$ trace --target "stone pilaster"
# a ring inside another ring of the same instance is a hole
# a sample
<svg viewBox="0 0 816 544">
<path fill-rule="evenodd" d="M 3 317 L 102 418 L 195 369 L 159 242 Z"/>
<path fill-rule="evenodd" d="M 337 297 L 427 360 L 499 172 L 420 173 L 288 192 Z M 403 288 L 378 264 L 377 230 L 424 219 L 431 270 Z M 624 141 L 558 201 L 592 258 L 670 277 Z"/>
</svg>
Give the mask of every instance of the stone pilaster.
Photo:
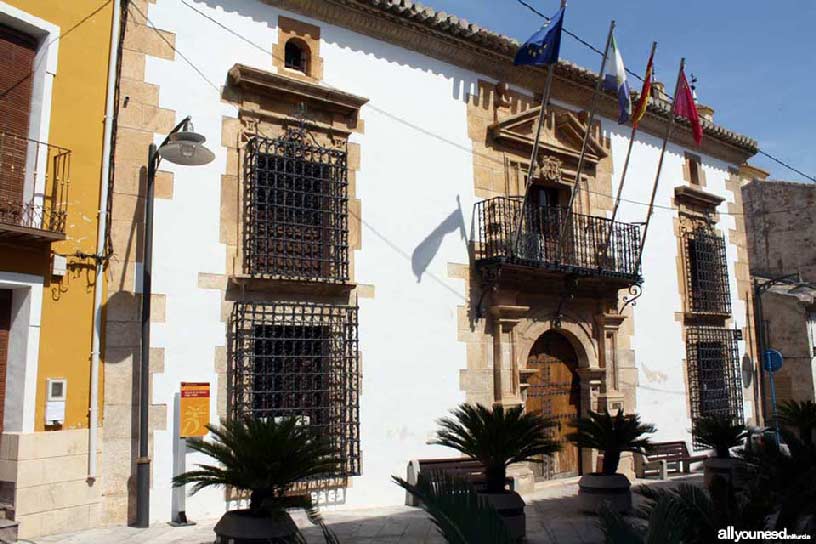
<svg viewBox="0 0 816 544">
<path fill-rule="evenodd" d="M 517 359 L 514 330 L 515 326 L 521 321 L 522 316 L 528 312 L 529 306 L 511 306 L 499 305 L 490 308 L 490 314 L 494 321 L 493 352 L 493 379 L 494 405 L 510 406 L 522 404 L 519 385 L 519 365 Z"/>
</svg>

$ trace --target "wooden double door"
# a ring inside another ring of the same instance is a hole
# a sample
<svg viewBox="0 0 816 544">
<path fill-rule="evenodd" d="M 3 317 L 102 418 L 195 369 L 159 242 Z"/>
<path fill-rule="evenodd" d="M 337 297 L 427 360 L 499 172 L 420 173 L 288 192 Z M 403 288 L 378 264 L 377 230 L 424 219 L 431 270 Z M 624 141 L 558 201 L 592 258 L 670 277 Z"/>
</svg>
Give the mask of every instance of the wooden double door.
<svg viewBox="0 0 816 544">
<path fill-rule="evenodd" d="M 554 421 L 555 425 L 551 430 L 552 437 L 561 443 L 561 451 L 543 463 L 536 463 L 533 468 L 537 479 L 548 479 L 578 475 L 581 471 L 579 450 L 565 438 L 568 433 L 574 430 L 574 423 L 580 414 L 581 393 L 577 354 L 567 338 L 555 331 L 547 331 L 536 340 L 529 353 L 526 368 L 537 370 L 528 380 L 527 397 L 525 407 L 528 412 L 537 412 Z"/>
</svg>

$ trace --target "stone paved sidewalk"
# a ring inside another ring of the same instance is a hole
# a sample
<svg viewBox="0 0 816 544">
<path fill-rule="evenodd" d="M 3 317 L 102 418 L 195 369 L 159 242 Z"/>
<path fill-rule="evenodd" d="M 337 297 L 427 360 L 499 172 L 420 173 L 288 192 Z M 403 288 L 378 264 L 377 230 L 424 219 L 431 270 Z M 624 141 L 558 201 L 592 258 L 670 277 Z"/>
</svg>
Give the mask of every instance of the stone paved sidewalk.
<svg viewBox="0 0 816 544">
<path fill-rule="evenodd" d="M 597 518 L 580 513 L 577 504 L 577 478 L 539 484 L 535 492 L 524 497 L 527 504 L 528 544 L 589 544 L 603 542 L 602 535 L 597 525 Z M 445 544 L 427 515 L 421 509 L 400 506 L 395 507 L 349 510 L 323 511 L 324 517 L 343 544 Z M 35 539 L 36 544 L 212 544 L 214 540 L 213 529 L 216 520 L 208 520 L 191 527 L 175 528 L 161 523 L 146 529 L 115 527 L 91 530 L 73 534 L 57 535 Z M 324 544 L 320 531 L 309 524 L 304 515 L 296 513 L 293 517 L 311 544 Z M 676 477 L 668 481 L 640 480 L 633 482 L 633 489 L 643 483 L 656 486 L 675 485 L 680 481 L 702 482 L 701 474 L 683 477 Z M 639 495 L 634 494 L 636 502 Z"/>
</svg>

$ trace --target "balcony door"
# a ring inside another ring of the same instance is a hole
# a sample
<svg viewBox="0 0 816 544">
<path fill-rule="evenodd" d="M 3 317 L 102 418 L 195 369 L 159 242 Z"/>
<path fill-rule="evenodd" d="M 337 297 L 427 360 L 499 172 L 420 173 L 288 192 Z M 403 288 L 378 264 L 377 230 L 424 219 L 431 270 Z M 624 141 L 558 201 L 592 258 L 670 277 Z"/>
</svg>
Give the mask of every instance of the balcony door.
<svg viewBox="0 0 816 544">
<path fill-rule="evenodd" d="M 533 185 L 530 189 L 529 201 L 531 206 L 531 220 L 533 231 L 539 238 L 539 259 L 546 262 L 556 261 L 558 255 L 561 227 L 560 223 L 559 190 L 555 188 Z"/>
<path fill-rule="evenodd" d="M 13 222 L 18 221 L 23 208 L 25 175 L 28 143 L 29 120 L 31 111 L 33 64 L 37 48 L 37 41 L 32 37 L 0 24 L 0 221 Z"/>
<path fill-rule="evenodd" d="M 566 337 L 554 331 L 547 331 L 538 338 L 529 352 L 527 367 L 538 371 L 529 378 L 525 409 L 529 412 L 537 412 L 554 421 L 553 438 L 561 443 L 562 447 L 552 460 L 547 460 L 542 464 L 537 464 L 532 467 L 538 479 L 547 479 L 577 475 L 580 469 L 578 448 L 566 441 L 565 436 L 574 429 L 573 423 L 580 414 L 580 379 L 577 372 L 578 360 L 576 352 Z"/>
</svg>

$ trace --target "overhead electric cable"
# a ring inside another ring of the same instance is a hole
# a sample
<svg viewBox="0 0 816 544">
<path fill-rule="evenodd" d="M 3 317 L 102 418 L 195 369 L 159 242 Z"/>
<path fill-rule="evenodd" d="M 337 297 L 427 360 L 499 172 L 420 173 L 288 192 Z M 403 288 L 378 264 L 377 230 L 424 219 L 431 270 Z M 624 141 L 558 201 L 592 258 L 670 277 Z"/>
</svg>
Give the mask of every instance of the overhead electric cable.
<svg viewBox="0 0 816 544">
<path fill-rule="evenodd" d="M 757 149 L 757 153 L 762 155 L 782 166 L 803 177 L 811 182 L 816 183 L 816 177 L 805 173 L 799 169 L 789 164 L 761 149 Z M 572 37 L 591 50 L 598 54 L 603 55 L 603 51 L 594 46 L 574 33 L 563 27 L 562 31 Z M 551 19 L 525 0 L 514 0 L 521 5 L 540 17 L 548 21 Z M 643 77 L 626 67 L 625 72 L 643 82 Z M 664 92 L 670 101 L 674 98 L 672 96 Z"/>
<path fill-rule="evenodd" d="M 45 45 L 40 47 L 43 51 L 55 43 L 66 37 L 87 22 L 94 16 L 112 2 L 112 0 L 107 0 L 90 12 L 72 26 L 49 41 Z M 4 99 L 7 95 L 33 75 L 45 58 L 45 55 L 40 55 L 30 71 L 24 76 L 13 84 L 8 88 L 0 92 L 0 100 Z"/>
<path fill-rule="evenodd" d="M 471 155 L 478 156 L 495 163 L 505 165 L 502 161 L 486 154 L 477 152 L 470 148 L 427 129 L 380 108 L 369 101 L 365 107 L 372 110 L 411 128 L 441 141 Z M 211 16 L 193 6 L 186 0 L 178 1 L 202 17 L 244 42 L 261 51 L 280 62 L 284 60 L 262 46 L 250 40 Z M 808 209 L 808 206 L 803 208 L 794 208 L 766 211 L 761 214 L 766 215 L 780 213 L 787 213 Z M 220 97 L 221 89 L 214 86 L 198 67 L 193 64 L 187 57 L 183 57 L 192 68 L 216 88 Z M 663 205 L 655 203 L 653 208 L 675 212 L 680 208 L 669 205 Z M 615 198 L 612 194 L 584 189 L 587 193 L 608 198 L 611 200 Z M 648 206 L 648 203 L 621 197 L 621 201 L 637 205 Z M 718 213 L 723 216 L 739 216 L 748 215 L 744 212 L 733 212 L 723 211 Z M 333 90 L 340 90 L 335 87 L 324 82 L 320 84 Z M 157 28 L 150 26 L 154 31 L 160 34 Z M 178 51 L 178 47 L 174 46 L 174 50 Z M 757 211 L 752 215 L 758 215 Z"/>
</svg>

